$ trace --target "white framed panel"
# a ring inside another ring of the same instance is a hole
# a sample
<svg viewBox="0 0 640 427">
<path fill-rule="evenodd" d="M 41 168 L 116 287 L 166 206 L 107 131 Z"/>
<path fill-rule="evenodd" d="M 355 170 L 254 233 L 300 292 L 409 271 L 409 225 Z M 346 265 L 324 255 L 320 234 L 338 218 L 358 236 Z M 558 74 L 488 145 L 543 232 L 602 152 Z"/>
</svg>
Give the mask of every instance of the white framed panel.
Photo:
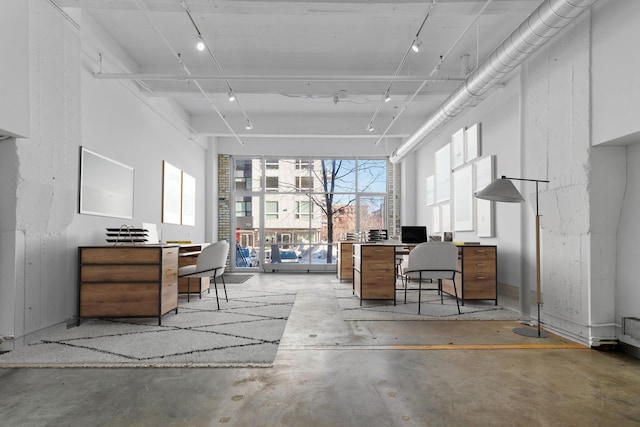
<svg viewBox="0 0 640 427">
<path fill-rule="evenodd" d="M 435 153 L 435 166 L 436 172 L 435 174 L 436 202 L 449 201 L 451 192 L 451 149 L 450 144 L 447 144 Z"/>
<path fill-rule="evenodd" d="M 195 226 L 195 217 L 196 195 L 196 181 L 194 177 L 182 171 L 182 206 L 181 221 L 182 225 Z"/>
<path fill-rule="evenodd" d="M 435 202 L 435 177 L 436 176 L 432 175 L 428 177 L 427 176 L 426 185 L 426 198 L 427 206 L 433 205 Z"/>
<path fill-rule="evenodd" d="M 170 224 L 181 224 L 181 210 L 182 206 L 181 202 L 182 198 L 182 171 L 166 161 L 163 161 L 163 177 L 162 210 L 162 222 Z"/>
<path fill-rule="evenodd" d="M 467 165 L 460 168 L 454 172 L 453 176 L 454 196 L 453 194 L 454 214 L 454 231 L 472 231 L 474 228 L 473 213 L 473 184 L 472 165 Z"/>
<path fill-rule="evenodd" d="M 453 168 L 463 165 L 465 161 L 465 132 L 464 128 L 461 128 L 452 135 L 451 140 L 452 157 L 451 162 Z"/>
<path fill-rule="evenodd" d="M 480 124 L 476 123 L 465 130 L 465 161 L 469 161 L 474 159 L 480 156 Z"/>
<path fill-rule="evenodd" d="M 479 237 L 494 237 L 494 217 L 493 212 L 495 203 L 491 201 L 482 199 L 475 198 L 476 210 L 476 232 Z M 480 191 L 495 179 L 494 164 L 494 156 L 487 156 L 480 159 L 474 163 L 475 183 L 475 192 Z"/>
<path fill-rule="evenodd" d="M 134 218 L 134 169 L 116 161 L 81 147 L 80 172 L 79 213 L 129 219 Z"/>
</svg>

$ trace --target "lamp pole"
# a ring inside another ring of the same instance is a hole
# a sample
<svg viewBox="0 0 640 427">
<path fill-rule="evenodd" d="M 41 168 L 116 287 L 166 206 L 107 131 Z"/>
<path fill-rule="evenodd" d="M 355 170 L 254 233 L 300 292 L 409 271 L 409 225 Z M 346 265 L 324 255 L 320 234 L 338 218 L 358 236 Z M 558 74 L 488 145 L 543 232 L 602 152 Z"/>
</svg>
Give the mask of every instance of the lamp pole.
<svg viewBox="0 0 640 427">
<path fill-rule="evenodd" d="M 537 315 L 537 332 L 527 328 L 516 328 L 513 330 L 516 334 L 532 337 L 545 338 L 549 335 L 541 331 L 541 324 L 540 313 L 542 301 L 541 294 L 541 261 L 540 226 L 539 201 L 539 183 L 548 183 L 548 180 L 527 179 L 519 178 L 515 178 L 502 176 L 502 179 L 514 180 L 531 182 L 535 182 L 536 190 L 536 209 L 535 224 L 536 230 L 535 234 L 536 250 L 536 293 Z"/>
</svg>

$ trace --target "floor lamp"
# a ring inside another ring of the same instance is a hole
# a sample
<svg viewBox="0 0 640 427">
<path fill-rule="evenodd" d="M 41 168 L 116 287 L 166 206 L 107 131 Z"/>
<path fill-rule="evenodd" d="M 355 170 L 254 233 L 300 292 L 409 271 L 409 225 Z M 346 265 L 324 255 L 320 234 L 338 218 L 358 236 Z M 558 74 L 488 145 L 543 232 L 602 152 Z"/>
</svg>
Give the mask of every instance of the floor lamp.
<svg viewBox="0 0 640 427">
<path fill-rule="evenodd" d="M 476 198 L 502 202 L 514 202 L 521 203 L 525 201 L 520 193 L 515 187 L 511 180 L 535 182 L 536 186 L 536 215 L 535 219 L 536 235 L 536 292 L 537 314 L 537 331 L 529 328 L 514 328 L 513 332 L 525 336 L 539 338 L 545 338 L 549 335 L 540 330 L 540 307 L 542 303 L 541 295 L 540 252 L 540 217 L 538 205 L 538 187 L 540 182 L 547 183 L 550 181 L 544 180 L 513 178 L 503 176 L 493 181 L 483 189 L 475 193 Z"/>
</svg>

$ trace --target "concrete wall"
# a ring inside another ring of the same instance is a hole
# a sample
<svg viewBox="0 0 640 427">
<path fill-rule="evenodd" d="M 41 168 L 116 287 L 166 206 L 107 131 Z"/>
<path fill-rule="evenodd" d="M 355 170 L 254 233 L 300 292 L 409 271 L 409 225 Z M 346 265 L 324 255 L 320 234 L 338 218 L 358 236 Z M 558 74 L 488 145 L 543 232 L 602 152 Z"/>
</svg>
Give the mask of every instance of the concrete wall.
<svg viewBox="0 0 640 427">
<path fill-rule="evenodd" d="M 28 137 L 30 132 L 29 109 L 29 57 L 23 53 L 29 51 L 29 11 L 28 2 L 24 0 L 3 0 L 0 4 L 0 41 L 12 41 L 8 43 L 1 43 L 1 50 L 2 60 L 0 64 L 0 141 L 3 136 L 10 136 Z"/>
<path fill-rule="evenodd" d="M 95 69 L 98 56 L 95 45 L 81 45 L 78 31 L 47 2 L 31 1 L 28 8 L 29 48 L 22 52 L 34 66 L 28 72 L 31 133 L 30 139 L 12 139 L 0 143 L 0 163 L 2 208 L 0 251 L 0 323 L 1 350 L 9 349 L 31 342 L 52 329 L 63 328 L 76 315 L 77 287 L 77 246 L 106 244 L 104 237 L 105 227 L 118 227 L 123 224 L 140 225 L 145 221 L 159 224 L 164 239 L 204 240 L 205 182 L 206 153 L 201 141 L 190 140 L 173 116 L 163 116 L 168 106 L 144 98 L 135 87 L 93 79 L 90 73 Z M 128 220 L 78 214 L 79 155 L 80 145 L 134 168 L 134 219 Z M 196 227 L 161 224 L 162 160 L 168 161 L 197 179 Z M 13 43 L 12 39 L 0 39 L 2 45 Z M 3 85 L 12 83 L 1 79 Z"/>
<path fill-rule="evenodd" d="M 615 253 L 617 262 L 609 275 L 601 280 L 604 288 L 611 288 L 611 277 L 615 278 L 612 306 L 603 305 L 600 311 L 614 312 L 611 322 L 618 332 L 621 341 L 640 348 L 640 340 L 620 333 L 621 317 L 640 317 L 640 288 L 637 284 L 636 264 L 637 258 L 637 241 L 640 236 L 640 229 L 637 218 L 640 207 L 640 176 L 637 172 L 640 162 L 640 122 L 638 118 L 640 99 L 640 88 L 637 84 L 637 69 L 640 64 L 640 52 L 637 48 L 638 30 L 640 26 L 640 2 L 632 0 L 612 1 L 600 1 L 594 6 L 592 43 L 593 47 L 592 65 L 593 111 L 593 150 L 606 160 L 601 162 L 599 195 L 593 206 L 599 210 L 599 219 L 608 215 L 609 223 L 615 221 L 606 228 L 601 227 L 600 237 L 607 245 L 601 245 L 601 252 Z M 595 305 L 602 298 L 594 293 L 593 298 Z M 603 207 L 610 207 L 610 212 L 602 211 Z M 616 195 L 616 199 L 611 201 L 612 193 Z M 593 263 L 598 262 L 598 258 L 594 256 Z M 607 303 L 612 299 L 608 293 Z"/>
<path fill-rule="evenodd" d="M 482 122 L 482 155 L 496 154 L 496 174 L 528 178 L 547 179 L 552 182 L 540 186 L 540 211 L 542 215 L 542 321 L 549 329 L 584 343 L 596 346 L 620 336 L 620 317 L 625 316 L 639 317 L 640 290 L 635 286 L 634 243 L 640 231 L 636 218 L 640 197 L 636 190 L 640 176 L 634 172 L 640 159 L 636 143 L 640 141 L 640 123 L 635 119 L 640 101 L 640 92 L 631 74 L 640 57 L 634 46 L 640 22 L 640 3 L 629 0 L 617 1 L 600 0 L 594 8 L 580 17 L 520 67 L 520 77 L 511 79 L 503 90 L 496 90 L 478 106 L 466 111 L 418 151 L 419 164 L 415 179 L 419 188 L 433 170 L 433 155 L 458 128 L 478 122 Z M 530 297 L 535 283 L 534 225 L 535 197 L 533 184 L 520 183 L 519 187 L 528 202 L 520 207 L 501 203 L 495 205 L 496 235 L 495 239 L 478 239 L 471 233 L 457 233 L 454 240 L 480 240 L 486 243 L 495 243 L 499 246 L 498 282 L 519 287 L 521 310 L 535 317 L 534 305 Z M 418 187 L 417 216 L 431 218 L 422 192 Z M 638 340 L 620 337 L 637 347 Z"/>
</svg>

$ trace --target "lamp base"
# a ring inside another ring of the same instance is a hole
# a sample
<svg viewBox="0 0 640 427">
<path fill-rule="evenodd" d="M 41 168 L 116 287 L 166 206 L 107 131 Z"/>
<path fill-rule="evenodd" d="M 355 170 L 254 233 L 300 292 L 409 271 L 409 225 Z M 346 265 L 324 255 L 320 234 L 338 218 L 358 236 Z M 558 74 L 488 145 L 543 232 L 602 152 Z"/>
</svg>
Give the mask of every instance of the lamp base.
<svg viewBox="0 0 640 427">
<path fill-rule="evenodd" d="M 526 328 L 514 328 L 512 331 L 517 334 L 524 336 L 535 338 L 546 338 L 550 335 L 542 331 L 536 329 Z"/>
</svg>

